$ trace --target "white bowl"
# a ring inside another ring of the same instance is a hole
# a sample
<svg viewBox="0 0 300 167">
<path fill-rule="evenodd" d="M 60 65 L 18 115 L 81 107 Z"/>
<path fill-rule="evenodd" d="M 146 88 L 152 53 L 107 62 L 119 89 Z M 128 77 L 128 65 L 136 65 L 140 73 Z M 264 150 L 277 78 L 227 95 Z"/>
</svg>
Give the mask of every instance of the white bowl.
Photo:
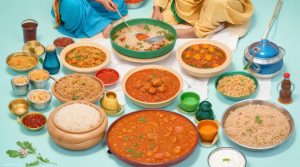
<svg viewBox="0 0 300 167">
<path fill-rule="evenodd" d="M 228 68 L 232 61 L 232 53 L 230 49 L 224 44 L 220 42 L 208 39 L 197 39 L 195 40 L 191 40 L 182 45 L 177 51 L 176 54 L 177 60 L 185 72 L 194 77 L 201 78 L 207 78 L 214 77 L 222 73 Z M 226 58 L 225 62 L 221 65 L 217 67 L 213 68 L 196 68 L 186 64 L 182 59 L 182 54 L 184 50 L 193 45 L 197 45 L 195 44 L 209 44 L 214 45 L 218 47 L 223 50 L 226 56 Z"/>
<path fill-rule="evenodd" d="M 62 50 L 60 54 L 60 60 L 63 65 L 64 66 L 70 70 L 81 73 L 91 73 L 95 72 L 104 67 L 108 64 L 111 58 L 111 55 L 108 49 L 107 49 L 103 46 L 95 43 L 89 42 L 81 42 L 77 43 L 74 43 L 70 45 L 69 45 Z M 68 52 L 73 49 L 77 47 L 82 47 L 84 46 L 88 46 L 97 48 L 101 50 L 106 54 L 106 58 L 104 62 L 99 65 L 94 67 L 84 68 L 76 67 L 71 65 L 66 62 L 65 57 Z"/>
</svg>

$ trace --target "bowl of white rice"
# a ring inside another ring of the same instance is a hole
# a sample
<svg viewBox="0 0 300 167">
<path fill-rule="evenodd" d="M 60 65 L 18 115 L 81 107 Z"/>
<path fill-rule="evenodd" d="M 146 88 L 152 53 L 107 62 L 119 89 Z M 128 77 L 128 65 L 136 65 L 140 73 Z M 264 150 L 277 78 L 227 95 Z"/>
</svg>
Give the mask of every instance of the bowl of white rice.
<svg viewBox="0 0 300 167">
<path fill-rule="evenodd" d="M 257 151 L 268 150 L 276 147 L 282 144 L 290 138 L 293 133 L 294 129 L 294 122 L 292 117 L 288 111 L 284 108 L 274 103 L 268 101 L 258 100 L 253 100 L 251 99 L 238 102 L 228 108 L 224 113 L 222 117 L 222 128 L 224 133 L 226 137 L 234 143 L 242 147 L 250 150 Z"/>
<path fill-rule="evenodd" d="M 50 114 L 48 124 L 48 131 L 50 135 L 54 142 L 64 148 L 74 150 L 81 150 L 89 148 L 99 143 L 104 136 L 107 126 L 107 118 L 105 113 L 100 107 L 90 103 L 86 102 L 78 101 L 80 102 L 69 102 L 59 106 Z"/>
</svg>

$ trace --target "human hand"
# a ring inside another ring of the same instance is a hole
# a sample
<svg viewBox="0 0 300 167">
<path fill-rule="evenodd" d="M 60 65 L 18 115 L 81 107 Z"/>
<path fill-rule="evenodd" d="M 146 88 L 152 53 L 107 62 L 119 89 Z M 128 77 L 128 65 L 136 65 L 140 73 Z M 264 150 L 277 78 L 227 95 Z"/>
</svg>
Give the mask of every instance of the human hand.
<svg viewBox="0 0 300 167">
<path fill-rule="evenodd" d="M 106 9 L 113 12 L 116 12 L 116 9 L 118 9 L 118 5 L 111 0 L 97 0 L 98 2 L 102 4 L 105 8 Z"/>
<path fill-rule="evenodd" d="M 160 10 L 160 7 L 158 6 L 154 6 L 153 8 L 152 19 L 163 21 L 163 16 Z"/>
</svg>

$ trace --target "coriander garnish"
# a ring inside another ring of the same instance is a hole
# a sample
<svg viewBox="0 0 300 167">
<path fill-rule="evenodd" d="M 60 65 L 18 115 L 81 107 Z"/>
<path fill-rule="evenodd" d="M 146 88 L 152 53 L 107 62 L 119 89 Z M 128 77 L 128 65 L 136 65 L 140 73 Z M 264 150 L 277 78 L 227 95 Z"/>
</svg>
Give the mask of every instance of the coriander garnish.
<svg viewBox="0 0 300 167">
<path fill-rule="evenodd" d="M 230 160 L 230 158 L 223 158 L 223 160 L 222 158 L 223 162 L 229 162 Z"/>
<path fill-rule="evenodd" d="M 261 116 L 256 116 L 255 119 L 256 123 L 261 124 L 262 122 L 261 118 L 259 117 Z"/>
</svg>

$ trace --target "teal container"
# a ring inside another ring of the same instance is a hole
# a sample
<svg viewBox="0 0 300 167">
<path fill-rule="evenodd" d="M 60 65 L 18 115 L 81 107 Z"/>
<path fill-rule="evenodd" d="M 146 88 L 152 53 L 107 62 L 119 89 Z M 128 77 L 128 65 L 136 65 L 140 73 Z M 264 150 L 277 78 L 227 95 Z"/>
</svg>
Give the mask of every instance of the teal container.
<svg viewBox="0 0 300 167">
<path fill-rule="evenodd" d="M 214 113 L 212 109 L 212 104 L 210 102 L 206 101 L 202 101 L 199 106 L 199 108 L 195 115 L 195 116 L 197 120 L 197 121 L 208 120 L 214 120 Z"/>
<path fill-rule="evenodd" d="M 126 27 L 125 23 L 122 23 L 118 25 L 113 28 L 110 34 L 110 39 L 112 47 L 118 52 L 126 56 L 141 59 L 150 59 L 158 57 L 165 55 L 171 51 L 174 47 L 176 42 L 177 35 L 176 34 L 176 30 L 170 25 L 162 21 L 150 19 L 133 19 L 126 22 L 130 25 L 130 26 L 142 24 L 147 24 L 157 26 L 162 28 L 168 31 L 174 36 L 174 40 L 171 44 L 164 47 L 160 49 L 152 51 L 136 51 L 125 48 L 124 48 L 120 46 L 114 42 L 114 37 L 115 33 L 122 29 Z"/>
<path fill-rule="evenodd" d="M 189 112 L 195 112 L 198 108 L 200 101 L 200 97 L 197 93 L 193 92 L 184 92 L 180 97 L 180 101 L 179 108 L 184 111 Z"/>
<path fill-rule="evenodd" d="M 230 100 L 237 101 L 243 100 L 249 98 L 256 93 L 259 85 L 258 86 L 258 82 L 256 78 L 252 75 L 246 72 L 240 71 L 236 71 L 234 72 L 227 72 L 220 75 L 216 78 L 215 83 L 215 88 L 219 94 L 220 94 L 224 97 Z M 218 91 L 217 87 L 220 80 L 224 77 L 228 76 L 239 75 L 237 74 L 243 75 L 252 79 L 253 79 L 256 86 L 256 88 L 254 92 L 246 96 L 234 97 L 225 95 Z"/>
</svg>

